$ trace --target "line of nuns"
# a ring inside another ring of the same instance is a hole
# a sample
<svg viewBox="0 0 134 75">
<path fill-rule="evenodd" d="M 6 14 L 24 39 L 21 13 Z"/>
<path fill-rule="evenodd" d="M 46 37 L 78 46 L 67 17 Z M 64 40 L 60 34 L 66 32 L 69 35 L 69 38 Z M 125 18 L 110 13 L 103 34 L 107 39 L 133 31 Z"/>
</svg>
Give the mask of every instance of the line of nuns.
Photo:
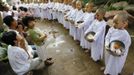
<svg viewBox="0 0 134 75">
<path fill-rule="evenodd" d="M 110 27 L 108 26 L 106 21 L 100 17 L 104 17 L 105 13 L 104 13 L 103 9 L 99 9 L 95 12 L 97 13 L 83 11 L 81 7 L 80 8 L 80 4 L 79 0 L 78 2 L 73 1 L 71 6 L 69 3 L 52 2 L 44 3 L 37 4 L 39 3 L 35 3 L 23 4 L 25 3 L 18 5 L 20 6 L 28 8 L 31 13 L 32 11 L 32 15 L 35 17 L 38 17 L 42 19 L 54 20 L 58 20 L 58 22 L 62 24 L 66 29 L 69 29 L 69 35 L 73 37 L 73 39 L 79 41 L 82 48 L 87 49 L 91 51 L 91 58 L 96 62 L 99 60 L 104 59 L 105 65 L 104 74 L 115 75 L 116 75 L 120 74 L 125 63 L 129 48 L 131 43 L 131 39 L 128 33 L 125 29 L 123 30 L 113 28 L 115 27 Z M 89 3 L 89 6 L 88 4 L 84 7 L 87 8 L 88 8 L 92 6 L 93 5 Z M 76 5 L 73 5 L 74 4 Z"/>
</svg>

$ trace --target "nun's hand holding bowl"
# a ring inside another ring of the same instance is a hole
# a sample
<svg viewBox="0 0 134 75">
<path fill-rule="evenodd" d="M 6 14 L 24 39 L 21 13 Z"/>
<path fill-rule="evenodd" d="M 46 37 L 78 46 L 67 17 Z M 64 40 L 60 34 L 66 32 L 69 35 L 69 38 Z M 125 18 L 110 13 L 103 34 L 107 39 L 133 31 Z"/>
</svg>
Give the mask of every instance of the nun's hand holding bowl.
<svg viewBox="0 0 134 75">
<path fill-rule="evenodd" d="M 109 50 L 108 50 L 110 53 L 111 54 L 114 56 L 120 56 L 124 55 L 125 47 L 124 43 L 118 40 L 116 40 L 112 41 L 109 45 Z"/>
<path fill-rule="evenodd" d="M 95 40 L 93 39 L 95 39 L 94 35 L 95 37 L 95 32 L 91 31 L 92 32 L 88 32 L 85 36 L 85 39 L 89 42 L 94 42 Z"/>
</svg>

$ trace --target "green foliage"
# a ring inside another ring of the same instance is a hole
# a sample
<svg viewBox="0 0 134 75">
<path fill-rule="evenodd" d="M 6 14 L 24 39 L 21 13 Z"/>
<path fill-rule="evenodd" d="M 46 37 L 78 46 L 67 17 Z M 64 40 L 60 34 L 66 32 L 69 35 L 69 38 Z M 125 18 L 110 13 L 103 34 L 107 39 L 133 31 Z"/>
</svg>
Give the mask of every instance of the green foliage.
<svg viewBox="0 0 134 75">
<path fill-rule="evenodd" d="M 84 4 L 88 3 L 90 1 L 88 0 L 84 0 Z"/>
<path fill-rule="evenodd" d="M 107 2 L 109 2 L 109 4 L 116 3 L 116 2 L 120 2 L 120 1 L 127 1 L 127 2 L 132 2 L 133 0 L 83 0 L 85 5 L 87 2 L 91 1 L 94 2 L 96 5 L 100 5 L 100 4 L 106 4 Z M 109 1 L 110 1 L 110 2 Z"/>
<path fill-rule="evenodd" d="M 111 5 L 104 8 L 108 11 L 113 10 L 123 10 L 125 8 L 123 7 L 114 7 Z"/>
<path fill-rule="evenodd" d="M 128 2 L 130 0 L 111 0 L 111 3 L 116 3 L 117 2 L 124 1 Z"/>
<path fill-rule="evenodd" d="M 7 49 L 2 47 L 0 47 L 0 61 L 5 60 L 7 60 Z"/>
<path fill-rule="evenodd" d="M 109 0 L 93 0 L 94 4 L 98 5 L 103 4 L 104 4 Z"/>
</svg>

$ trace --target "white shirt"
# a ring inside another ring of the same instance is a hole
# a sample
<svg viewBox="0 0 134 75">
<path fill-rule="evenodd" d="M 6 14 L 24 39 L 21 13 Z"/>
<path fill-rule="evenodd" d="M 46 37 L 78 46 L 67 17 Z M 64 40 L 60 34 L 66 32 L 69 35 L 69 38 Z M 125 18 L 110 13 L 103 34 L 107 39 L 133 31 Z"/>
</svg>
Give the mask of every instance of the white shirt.
<svg viewBox="0 0 134 75">
<path fill-rule="evenodd" d="M 17 75 L 22 75 L 29 71 L 30 63 L 31 62 L 28 55 L 25 50 L 19 47 L 15 46 L 13 46 L 9 45 L 8 48 L 8 58 L 11 66 L 15 73 L 16 71 Z"/>
<path fill-rule="evenodd" d="M 19 13 L 18 12 L 18 11 L 13 10 L 14 16 L 12 17 L 16 20 L 18 20 Z"/>
<path fill-rule="evenodd" d="M 11 17 L 12 13 L 11 11 L 6 12 L 5 10 L 3 13 L 3 18 L 10 15 Z"/>
</svg>

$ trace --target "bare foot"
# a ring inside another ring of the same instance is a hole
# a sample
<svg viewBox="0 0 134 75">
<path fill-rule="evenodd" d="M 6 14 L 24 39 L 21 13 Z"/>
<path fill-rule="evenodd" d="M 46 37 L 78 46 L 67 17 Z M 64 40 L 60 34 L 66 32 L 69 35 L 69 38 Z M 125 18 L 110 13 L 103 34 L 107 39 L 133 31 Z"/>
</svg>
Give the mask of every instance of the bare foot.
<svg viewBox="0 0 134 75">
<path fill-rule="evenodd" d="M 47 60 L 43 63 L 47 66 L 52 66 L 50 65 L 54 64 L 54 62 L 50 60 Z"/>
<path fill-rule="evenodd" d="M 100 68 L 101 71 L 104 71 L 105 69 L 104 65 L 103 67 Z"/>
<path fill-rule="evenodd" d="M 52 60 L 52 58 L 48 58 L 45 60 Z"/>
<path fill-rule="evenodd" d="M 89 50 L 88 49 L 83 52 L 88 53 L 89 53 Z"/>
<path fill-rule="evenodd" d="M 33 75 L 33 72 L 31 71 L 26 74 L 27 75 Z"/>
</svg>

